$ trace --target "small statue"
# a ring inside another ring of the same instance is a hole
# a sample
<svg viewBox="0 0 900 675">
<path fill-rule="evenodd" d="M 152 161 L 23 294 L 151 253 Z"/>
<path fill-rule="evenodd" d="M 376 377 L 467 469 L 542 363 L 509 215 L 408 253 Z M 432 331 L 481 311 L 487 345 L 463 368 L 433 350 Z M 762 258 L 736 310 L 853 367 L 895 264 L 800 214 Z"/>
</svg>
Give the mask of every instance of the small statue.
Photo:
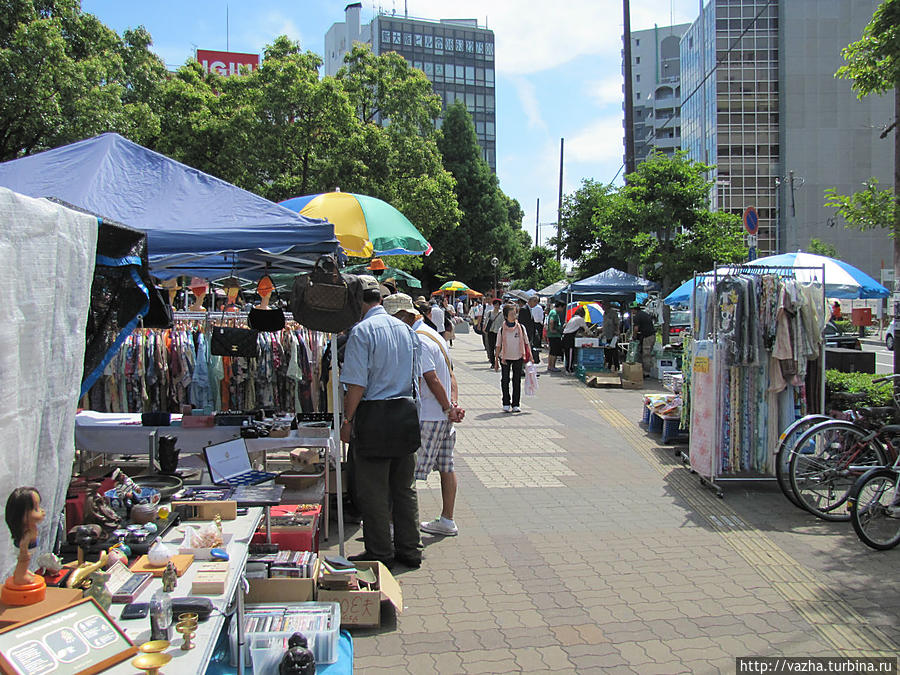
<svg viewBox="0 0 900 675">
<path fill-rule="evenodd" d="M 86 501 L 86 510 L 84 518 L 84 523 L 92 523 L 100 525 L 105 530 L 112 530 L 118 527 L 119 519 L 116 513 L 111 507 L 104 496 L 98 492 L 99 484 L 95 483 L 90 483 L 90 493 Z"/>
<path fill-rule="evenodd" d="M 45 513 L 41 506 L 41 496 L 35 487 L 19 487 L 11 493 L 6 504 L 5 517 L 14 544 L 19 550 L 16 566 L 12 576 L 6 580 L 0 596 L 5 604 L 26 605 L 41 601 L 45 598 L 46 586 L 43 578 L 30 572 L 31 551 L 37 544 L 39 523 L 44 519 Z"/>
<path fill-rule="evenodd" d="M 90 584 L 89 588 L 85 590 L 83 596 L 93 598 L 104 610 L 108 610 L 112 602 L 112 595 L 106 584 L 110 577 L 110 573 L 96 570 L 89 576 Z"/>
<path fill-rule="evenodd" d="M 308 642 L 306 637 L 302 633 L 296 632 L 288 640 L 289 649 L 285 653 L 279 665 L 278 675 L 315 675 L 316 671 L 316 667 L 314 654 L 308 647 Z"/>
<path fill-rule="evenodd" d="M 177 575 L 175 566 L 173 562 L 169 561 L 166 565 L 166 568 L 162 576 L 162 586 L 163 592 L 170 593 L 175 590 L 177 583 Z"/>
<path fill-rule="evenodd" d="M 139 492 L 137 487 L 132 479 L 120 469 L 116 468 L 112 474 L 112 479 L 116 481 L 115 491 L 118 498 L 124 505 L 129 501 L 133 501 L 135 497 L 135 493 Z"/>
<path fill-rule="evenodd" d="M 62 567 L 61 559 L 57 556 L 50 552 L 46 552 L 39 555 L 36 559 L 36 564 L 38 568 L 43 570 L 48 573 L 55 574 L 61 571 Z"/>
</svg>

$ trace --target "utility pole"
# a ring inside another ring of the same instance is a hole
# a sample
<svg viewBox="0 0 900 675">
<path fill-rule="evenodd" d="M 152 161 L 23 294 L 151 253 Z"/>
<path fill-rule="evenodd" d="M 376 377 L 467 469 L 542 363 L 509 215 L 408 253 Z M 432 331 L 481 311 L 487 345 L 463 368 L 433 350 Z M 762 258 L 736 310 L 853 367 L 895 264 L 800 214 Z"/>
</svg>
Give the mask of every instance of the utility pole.
<svg viewBox="0 0 900 675">
<path fill-rule="evenodd" d="M 628 175 L 635 171 L 635 160 L 633 110 L 632 62 L 631 47 L 630 14 L 630 0 L 623 0 L 623 19 L 624 27 L 623 44 L 625 117 L 625 156 L 624 161 L 626 182 Z"/>
<path fill-rule="evenodd" d="M 535 241 L 534 246 L 540 246 L 539 231 L 539 225 L 540 203 L 540 197 L 537 198 L 536 209 L 535 232 Z"/>
<path fill-rule="evenodd" d="M 557 233 L 557 241 L 556 254 L 557 262 L 561 262 L 562 232 L 562 211 L 563 189 L 563 170 L 564 148 L 564 138 L 560 138 L 560 155 L 559 178 L 558 198 Z"/>
</svg>

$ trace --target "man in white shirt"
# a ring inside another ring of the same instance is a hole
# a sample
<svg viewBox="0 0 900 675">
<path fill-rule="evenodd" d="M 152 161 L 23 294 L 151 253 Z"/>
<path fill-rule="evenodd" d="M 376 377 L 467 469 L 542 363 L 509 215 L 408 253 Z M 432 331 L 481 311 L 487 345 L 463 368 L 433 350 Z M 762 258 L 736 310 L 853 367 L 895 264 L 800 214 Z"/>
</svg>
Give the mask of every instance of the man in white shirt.
<svg viewBox="0 0 900 675">
<path fill-rule="evenodd" d="M 436 330 L 443 335 L 445 327 L 445 313 L 439 301 L 433 301 L 430 317 L 432 323 L 436 326 Z"/>
<path fill-rule="evenodd" d="M 419 413 L 421 444 L 418 452 L 415 477 L 420 480 L 427 480 L 430 471 L 437 470 L 440 475 L 442 502 L 441 516 L 431 521 L 421 523 L 420 528 L 423 532 L 441 536 L 457 536 L 458 529 L 453 519 L 457 486 L 457 479 L 454 471 L 453 454 L 456 436 L 453 424 L 462 420 L 466 412 L 457 405 L 457 385 L 446 343 L 442 337 L 425 323 L 413 305 L 410 297 L 404 294 L 397 294 L 386 299 L 386 311 L 413 328 L 421 343 L 420 358 L 422 373 L 420 385 L 420 409 Z"/>
<path fill-rule="evenodd" d="M 534 324 L 532 347 L 540 349 L 542 343 L 544 319 L 544 308 L 540 305 L 538 295 L 533 295 L 528 302 L 531 312 Z"/>
<path fill-rule="evenodd" d="M 461 298 L 457 300 L 456 306 L 455 308 L 457 316 L 461 317 L 464 313 L 464 304 Z"/>
</svg>

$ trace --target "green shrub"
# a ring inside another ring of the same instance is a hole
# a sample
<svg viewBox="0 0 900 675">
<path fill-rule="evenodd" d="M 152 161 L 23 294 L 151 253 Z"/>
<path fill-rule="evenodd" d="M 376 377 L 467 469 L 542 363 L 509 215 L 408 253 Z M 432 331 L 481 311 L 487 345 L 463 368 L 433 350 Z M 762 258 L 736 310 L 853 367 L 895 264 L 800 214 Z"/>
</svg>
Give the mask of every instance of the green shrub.
<svg viewBox="0 0 900 675">
<path fill-rule="evenodd" d="M 893 405 L 891 382 L 873 384 L 873 380 L 878 379 L 879 375 L 864 373 L 848 373 L 835 370 L 826 370 L 825 388 L 826 392 L 826 400 L 831 400 L 836 392 L 854 393 L 862 393 L 866 395 L 865 399 L 855 405 L 862 406 L 888 406 Z"/>
<path fill-rule="evenodd" d="M 853 325 L 850 319 L 847 318 L 834 321 L 835 324 L 840 331 L 845 333 L 858 334 L 859 330 L 859 327 Z M 864 328 L 863 336 L 870 334 L 870 329 Z"/>
</svg>

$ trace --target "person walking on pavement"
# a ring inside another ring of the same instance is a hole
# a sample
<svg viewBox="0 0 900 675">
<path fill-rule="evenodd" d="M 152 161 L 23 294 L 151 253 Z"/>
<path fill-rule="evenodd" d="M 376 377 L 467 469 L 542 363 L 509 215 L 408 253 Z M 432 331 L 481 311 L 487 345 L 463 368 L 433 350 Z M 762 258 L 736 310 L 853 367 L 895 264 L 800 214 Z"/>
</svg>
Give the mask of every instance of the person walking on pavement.
<svg viewBox="0 0 900 675">
<path fill-rule="evenodd" d="M 458 387 L 446 343 L 438 333 L 427 326 L 413 309 L 412 303 L 402 298 L 392 301 L 387 311 L 414 328 L 420 340 L 422 359 L 421 407 L 420 412 L 421 446 L 418 452 L 415 476 L 419 480 L 427 480 L 429 473 L 435 470 L 439 472 L 441 485 L 442 507 L 440 516 L 431 521 L 420 523 L 420 530 L 427 533 L 444 536 L 456 536 L 459 530 L 454 520 L 457 479 L 454 471 L 453 454 L 456 436 L 453 424 L 462 421 L 466 411 L 458 406 Z"/>
<path fill-rule="evenodd" d="M 492 309 L 487 312 L 483 321 L 484 331 L 487 341 L 486 347 L 489 365 L 493 366 L 495 362 L 497 339 L 498 333 L 503 322 L 503 313 L 501 310 L 501 299 L 495 298 L 492 303 Z"/>
<path fill-rule="evenodd" d="M 602 305 L 604 311 L 601 335 L 606 345 L 605 350 L 605 360 L 607 368 L 613 372 L 618 371 L 620 365 L 618 341 L 620 332 L 620 321 L 618 312 L 609 301 L 604 301 Z"/>
<path fill-rule="evenodd" d="M 440 298 L 433 299 L 431 305 L 432 307 L 430 317 L 432 322 L 435 326 L 437 331 L 443 335 L 445 328 L 445 313 L 443 307 L 442 309 Z"/>
<path fill-rule="evenodd" d="M 520 412 L 521 380 L 524 369 L 524 364 L 531 361 L 530 347 L 524 327 L 515 319 L 518 311 L 515 305 L 506 305 L 503 312 L 504 319 L 498 335 L 494 369 L 502 369 L 501 382 L 503 412 Z M 510 396 L 510 374 L 512 381 L 512 396 Z"/>
<path fill-rule="evenodd" d="M 533 342 L 534 322 L 530 307 L 526 301 L 522 299 L 517 299 L 518 309 L 517 321 L 526 330 L 526 338 L 531 345 Z"/>
<path fill-rule="evenodd" d="M 561 372 L 556 366 L 556 359 L 563 356 L 562 337 L 563 324 L 562 317 L 566 304 L 560 301 L 556 301 L 548 316 L 547 334 L 549 345 L 549 351 L 547 372 Z"/>
<path fill-rule="evenodd" d="M 649 376 L 652 366 L 652 353 L 656 338 L 655 324 L 651 316 L 642 307 L 637 301 L 631 304 L 633 309 L 631 321 L 632 323 L 633 339 L 640 341 L 640 351 L 643 370 L 645 377 Z"/>
<path fill-rule="evenodd" d="M 562 347 L 564 353 L 566 373 L 575 373 L 575 338 L 584 334 L 587 329 L 585 318 L 586 309 L 580 305 L 575 311 L 571 318 L 566 322 L 563 328 Z"/>
<path fill-rule="evenodd" d="M 373 416 L 389 410 L 387 401 L 416 396 L 417 384 L 421 373 L 419 340 L 410 327 L 387 314 L 382 304 L 382 294 L 375 278 L 363 274 L 360 278 L 363 288 L 362 318 L 351 330 L 346 345 L 340 381 L 345 385 L 344 410 L 345 417 L 340 430 L 341 440 L 349 443 L 354 466 L 353 479 L 358 507 L 363 520 L 364 552 L 350 559 L 380 561 L 390 568 L 395 561 L 417 569 L 422 562 L 422 546 L 419 530 L 418 502 L 414 479 L 416 449 L 387 443 L 377 448 L 372 447 L 371 439 L 367 438 L 365 424 L 373 423 Z M 393 544 L 390 530 L 393 524 Z"/>
<path fill-rule="evenodd" d="M 533 325 L 533 338 L 531 343 L 533 348 L 538 349 L 542 348 L 543 337 L 544 315 L 544 310 L 540 303 L 537 294 L 529 299 L 528 304 L 532 315 Z"/>
</svg>

